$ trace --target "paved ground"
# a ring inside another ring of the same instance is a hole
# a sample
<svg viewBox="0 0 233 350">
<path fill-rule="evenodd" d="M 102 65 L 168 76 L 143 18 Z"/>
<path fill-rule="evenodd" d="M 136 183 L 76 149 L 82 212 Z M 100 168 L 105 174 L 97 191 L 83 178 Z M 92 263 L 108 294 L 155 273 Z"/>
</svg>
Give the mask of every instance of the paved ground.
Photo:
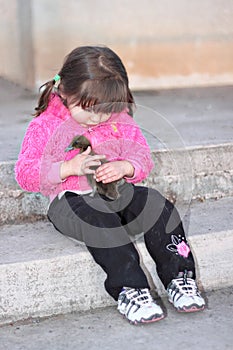
<svg viewBox="0 0 233 350">
<path fill-rule="evenodd" d="M 197 350 L 201 349 L 210 350 L 231 350 L 233 342 L 233 322 L 232 318 L 233 310 L 233 293 L 232 289 L 212 292 L 207 295 L 208 306 L 206 310 L 202 312 L 191 314 L 178 314 L 166 300 L 163 300 L 163 305 L 166 311 L 167 315 L 165 319 L 153 324 L 138 326 L 132 326 L 117 312 L 115 307 L 110 307 L 91 311 L 83 313 L 76 313 L 43 320 L 35 320 L 30 322 L 11 325 L 0 328 L 0 350 L 86 350 L 121 350 L 119 349 L 140 350 L 150 349 L 157 350 Z"/>
<path fill-rule="evenodd" d="M 135 118 L 144 131 L 152 148 L 169 148 L 208 144 L 215 144 L 229 142 L 233 141 L 233 86 L 227 86 L 225 87 L 193 88 L 187 89 L 162 90 L 155 92 L 138 92 L 134 93 L 138 107 Z M 5 160 L 16 160 L 18 154 L 21 142 L 27 126 L 32 117 L 32 115 L 38 97 L 0 78 L 0 161 Z"/>
</svg>

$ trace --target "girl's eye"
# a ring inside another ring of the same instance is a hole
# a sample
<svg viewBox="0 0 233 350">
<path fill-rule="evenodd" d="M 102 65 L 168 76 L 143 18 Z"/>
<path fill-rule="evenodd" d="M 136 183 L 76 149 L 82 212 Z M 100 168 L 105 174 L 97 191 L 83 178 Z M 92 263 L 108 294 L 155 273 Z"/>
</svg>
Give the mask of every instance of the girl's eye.
<svg viewBox="0 0 233 350">
<path fill-rule="evenodd" d="M 85 108 L 85 111 L 91 113 L 93 112 L 93 107 L 89 107 Z"/>
</svg>

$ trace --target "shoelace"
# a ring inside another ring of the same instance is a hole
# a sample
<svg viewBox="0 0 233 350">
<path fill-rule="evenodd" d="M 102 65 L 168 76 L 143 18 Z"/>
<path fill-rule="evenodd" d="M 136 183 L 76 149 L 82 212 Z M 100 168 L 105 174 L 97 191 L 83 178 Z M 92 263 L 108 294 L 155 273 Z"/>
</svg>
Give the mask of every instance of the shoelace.
<svg viewBox="0 0 233 350">
<path fill-rule="evenodd" d="M 148 304 L 149 304 L 153 302 L 153 300 L 150 294 L 148 289 L 146 288 L 142 289 L 130 289 L 125 291 L 125 294 L 127 298 L 139 305 Z"/>
<path fill-rule="evenodd" d="M 175 283 L 177 287 L 178 288 L 180 293 L 185 294 L 190 296 L 194 296 L 198 294 L 197 291 L 198 293 L 197 287 L 195 281 L 191 278 L 187 278 L 184 274 L 184 277 L 179 278 L 175 279 Z"/>
</svg>

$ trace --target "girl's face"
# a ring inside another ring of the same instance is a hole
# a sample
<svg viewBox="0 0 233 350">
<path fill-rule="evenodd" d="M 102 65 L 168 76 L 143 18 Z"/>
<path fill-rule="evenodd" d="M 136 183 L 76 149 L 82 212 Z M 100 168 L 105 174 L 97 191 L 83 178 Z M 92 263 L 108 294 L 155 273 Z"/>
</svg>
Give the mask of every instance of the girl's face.
<svg viewBox="0 0 233 350">
<path fill-rule="evenodd" d="M 111 114 L 98 113 L 98 114 L 93 112 L 92 110 L 88 111 L 83 109 L 79 106 L 75 105 L 76 104 L 72 102 L 72 98 L 66 97 L 62 92 L 62 87 L 60 83 L 59 90 L 59 94 L 62 99 L 66 101 L 66 104 L 69 110 L 71 115 L 78 123 L 84 127 L 89 127 L 94 126 L 106 121 L 110 118 Z"/>
<path fill-rule="evenodd" d="M 85 127 L 89 127 L 97 125 L 100 123 L 107 121 L 110 117 L 110 114 L 99 113 L 97 114 L 92 111 L 83 110 L 80 106 L 72 105 L 73 104 L 69 105 L 68 105 L 71 115 L 79 124 Z"/>
</svg>

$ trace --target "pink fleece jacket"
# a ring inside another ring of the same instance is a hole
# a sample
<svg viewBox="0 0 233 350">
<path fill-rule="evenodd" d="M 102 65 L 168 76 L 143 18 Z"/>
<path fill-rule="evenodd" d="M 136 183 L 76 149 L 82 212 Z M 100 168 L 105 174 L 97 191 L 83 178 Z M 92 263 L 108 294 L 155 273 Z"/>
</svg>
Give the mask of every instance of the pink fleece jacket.
<svg viewBox="0 0 233 350">
<path fill-rule="evenodd" d="M 56 94 L 52 94 L 48 107 L 40 116 L 32 120 L 27 129 L 22 145 L 18 160 L 15 167 L 16 180 L 23 189 L 30 192 L 41 192 L 44 196 L 49 196 L 51 200 L 58 194 L 63 191 L 67 190 L 84 192 L 90 190 L 90 187 L 85 176 L 70 176 L 63 182 L 60 177 L 60 166 L 63 161 L 70 159 L 80 151 L 74 150 L 67 152 L 64 151 L 70 143 L 74 136 L 83 134 L 90 140 L 93 150 L 98 154 L 105 154 L 108 161 L 119 160 L 127 160 L 131 162 L 135 169 L 133 178 L 126 178 L 126 182 L 136 183 L 140 182 L 147 177 L 153 166 L 150 150 L 145 139 L 133 118 L 125 112 L 112 114 L 107 122 L 100 123 L 96 126 L 87 129 L 76 122 L 71 116 L 69 111 L 63 104 L 60 98 Z"/>
</svg>

